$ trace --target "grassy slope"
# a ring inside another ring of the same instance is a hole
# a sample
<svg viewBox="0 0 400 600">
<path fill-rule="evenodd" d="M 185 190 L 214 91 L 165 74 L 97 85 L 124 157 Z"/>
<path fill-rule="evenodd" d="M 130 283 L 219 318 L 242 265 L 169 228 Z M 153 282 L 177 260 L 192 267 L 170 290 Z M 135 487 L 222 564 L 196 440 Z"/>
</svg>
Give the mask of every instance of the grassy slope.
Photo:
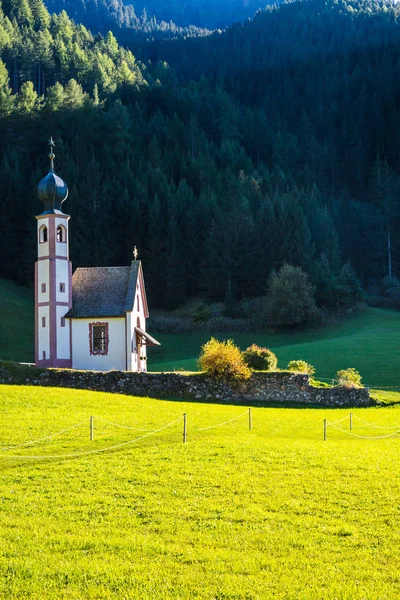
<svg viewBox="0 0 400 600">
<path fill-rule="evenodd" d="M 188 444 L 183 447 L 181 423 L 121 450 L 68 461 L 0 460 L 0 598 L 139 599 L 319 599 L 381 600 L 399 598 L 400 536 L 398 525 L 400 484 L 399 439 L 363 440 L 329 428 L 327 443 L 322 442 L 322 418 L 333 420 L 349 414 L 343 410 L 286 409 L 266 408 L 253 409 L 253 432 L 248 432 L 246 417 L 224 426 L 200 432 L 195 429 L 224 421 L 243 412 L 240 407 L 176 403 L 73 390 L 0 386 L 0 445 L 41 437 L 93 415 L 110 421 L 153 429 L 188 413 Z M 105 425 L 97 418 L 94 443 L 88 442 L 88 422 L 61 437 L 12 454 L 41 455 L 97 449 L 129 440 L 142 433 Z M 400 422 L 400 410 L 395 408 L 353 410 L 363 419 L 386 427 Z M 364 426 L 354 418 L 355 432 L 375 436 L 377 431 Z"/>
<path fill-rule="evenodd" d="M 305 359 L 317 368 L 316 378 L 332 378 L 340 368 L 355 367 L 361 372 L 364 382 L 372 387 L 387 386 L 400 386 L 399 349 L 400 313 L 386 310 L 369 308 L 365 311 L 326 327 L 300 332 L 276 334 L 223 334 L 215 336 L 221 339 L 233 337 L 243 350 L 253 342 L 270 348 L 277 354 L 280 368 L 285 367 L 290 359 Z M 189 370 L 196 370 L 196 361 L 202 344 L 210 338 L 210 333 L 197 333 L 174 335 L 160 334 L 156 336 L 163 345 L 159 348 L 150 348 L 149 369 L 156 371 L 180 369 Z"/>
<path fill-rule="evenodd" d="M 0 278 L 0 359 L 10 360 L 9 359 L 25 362 L 30 362 L 34 360 L 34 320 L 33 297 L 33 290 L 18 286 L 11 282 Z"/>
<path fill-rule="evenodd" d="M 278 356 L 280 366 L 284 368 L 289 360 L 301 358 L 316 365 L 318 378 L 332 378 L 340 368 L 355 367 L 362 373 L 364 382 L 371 387 L 390 386 L 400 386 L 399 351 L 400 313 L 379 309 L 370 309 L 329 326 L 302 332 L 269 335 L 265 334 L 222 334 L 216 337 L 225 338 L 232 337 L 243 349 L 254 342 L 272 348 Z M 0 359 L 10 359 L 25 362 L 33 361 L 33 299 L 32 290 L 21 288 L 10 282 L 0 279 Z M 211 334 L 197 332 L 183 335 L 160 334 L 156 336 L 162 343 L 161 348 L 149 348 L 149 369 L 154 371 L 195 370 L 201 345 L 208 340 Z"/>
</svg>

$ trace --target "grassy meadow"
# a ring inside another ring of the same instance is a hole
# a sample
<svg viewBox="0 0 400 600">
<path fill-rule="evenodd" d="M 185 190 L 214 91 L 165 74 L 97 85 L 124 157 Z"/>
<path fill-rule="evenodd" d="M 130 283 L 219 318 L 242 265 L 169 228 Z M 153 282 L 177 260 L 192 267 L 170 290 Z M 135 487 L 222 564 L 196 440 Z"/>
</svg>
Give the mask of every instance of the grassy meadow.
<svg viewBox="0 0 400 600">
<path fill-rule="evenodd" d="M 253 408 L 253 431 L 249 431 L 246 415 L 222 426 L 204 430 L 242 414 L 245 407 L 154 400 L 86 391 L 4 385 L 0 387 L 0 444 L 3 448 L 54 433 L 86 419 L 83 424 L 59 436 L 28 446 L 0 451 L 0 597 L 6 599 L 207 599 L 386 600 L 400 597 L 400 541 L 399 522 L 400 470 L 398 437 L 370 440 L 348 436 L 348 410 Z M 400 422 L 399 408 L 354 409 L 354 434 L 372 436 L 390 433 Z M 177 424 L 114 451 L 96 453 L 71 459 L 47 459 L 39 458 L 96 451 L 135 439 L 178 419 Z M 329 427 L 327 443 L 323 441 L 322 419 L 333 421 L 346 417 L 335 429 Z M 182 444 L 182 413 L 188 413 L 188 444 Z M 88 416 L 95 415 L 94 441 L 90 442 Z M 385 428 L 378 430 L 363 424 L 357 417 Z M 103 421 L 139 428 L 124 429 Z M 38 457 L 30 459 L 5 457 L 10 456 Z"/>
<path fill-rule="evenodd" d="M 4 279 L 0 279 L 0 359 L 9 360 L 13 360 L 21 362 L 34 362 L 34 304 L 33 289 L 24 288 Z"/>
<path fill-rule="evenodd" d="M 316 377 L 322 379 L 331 379 L 339 369 L 354 367 L 362 373 L 364 383 L 370 387 L 400 387 L 399 348 L 400 313 L 388 310 L 368 308 L 368 309 L 326 326 L 298 332 L 269 334 L 263 333 L 246 334 L 238 333 L 213 334 L 220 339 L 232 338 L 243 350 L 253 342 L 268 347 L 277 354 L 280 368 L 284 368 L 290 360 L 303 359 L 315 366 L 317 370 Z M 34 323 L 32 290 L 19 287 L 13 283 L 0 279 L 0 359 L 24 362 L 34 362 Z M 197 370 L 197 362 L 201 346 L 213 335 L 208 332 L 193 332 L 186 334 L 155 334 L 161 343 L 161 347 L 149 348 L 149 356 L 148 367 L 150 371 Z"/>
<path fill-rule="evenodd" d="M 326 326 L 297 332 L 268 334 L 264 333 L 245 334 L 241 333 L 214 334 L 219 339 L 232 338 L 243 350 L 253 343 L 270 348 L 276 353 L 279 361 L 278 366 L 283 369 L 290 360 L 302 359 L 316 366 L 316 378 L 333 378 L 339 369 L 354 367 L 361 373 L 364 383 L 370 387 L 379 387 L 400 386 L 400 335 L 400 313 L 383 309 L 368 308 L 363 311 Z M 162 346 L 149 349 L 148 369 L 152 371 L 196 370 L 200 347 L 210 338 L 211 334 L 206 332 L 196 332 L 185 334 L 156 334 Z"/>
</svg>

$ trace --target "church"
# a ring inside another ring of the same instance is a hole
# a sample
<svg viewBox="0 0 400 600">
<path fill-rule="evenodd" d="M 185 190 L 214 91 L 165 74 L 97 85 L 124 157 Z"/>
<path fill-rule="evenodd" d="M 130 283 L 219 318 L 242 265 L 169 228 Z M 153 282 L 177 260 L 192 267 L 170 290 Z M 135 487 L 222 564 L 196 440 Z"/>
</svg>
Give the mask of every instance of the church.
<svg viewBox="0 0 400 600">
<path fill-rule="evenodd" d="M 62 206 L 68 195 L 67 185 L 54 171 L 54 141 L 50 139 L 50 173 L 39 182 L 38 194 L 44 208 L 43 212 L 37 216 L 37 233 L 38 259 L 35 265 L 35 363 L 37 367 L 69 368 L 81 370 L 107 371 L 112 370 L 147 372 L 146 347 L 160 344 L 146 332 L 146 320 L 149 316 L 141 261 L 137 260 L 137 249 L 134 250 L 134 259 L 130 266 L 77 268 L 73 275 L 69 254 L 69 216 L 63 212 Z"/>
</svg>

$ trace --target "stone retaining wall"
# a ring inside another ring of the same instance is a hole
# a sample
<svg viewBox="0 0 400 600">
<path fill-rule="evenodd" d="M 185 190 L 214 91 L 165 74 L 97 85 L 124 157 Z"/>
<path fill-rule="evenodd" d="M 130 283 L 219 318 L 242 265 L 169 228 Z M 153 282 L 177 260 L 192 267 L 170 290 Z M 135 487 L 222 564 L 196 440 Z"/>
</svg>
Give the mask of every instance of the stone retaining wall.
<svg viewBox="0 0 400 600">
<path fill-rule="evenodd" d="M 310 385 L 308 376 L 286 372 L 267 373 L 263 372 L 255 372 L 250 379 L 236 387 L 215 381 L 204 374 L 185 375 L 177 373 L 150 373 L 144 374 L 114 371 L 102 372 L 46 369 L 38 369 L 34 367 L 24 367 L 23 378 L 17 368 L 9 368 L 6 363 L 0 363 L 0 383 L 49 386 L 91 390 L 157 398 L 183 399 L 210 402 L 262 405 L 268 403 L 290 403 L 353 407 L 358 406 L 368 406 L 373 403 L 367 389 L 325 388 L 316 388 Z"/>
</svg>

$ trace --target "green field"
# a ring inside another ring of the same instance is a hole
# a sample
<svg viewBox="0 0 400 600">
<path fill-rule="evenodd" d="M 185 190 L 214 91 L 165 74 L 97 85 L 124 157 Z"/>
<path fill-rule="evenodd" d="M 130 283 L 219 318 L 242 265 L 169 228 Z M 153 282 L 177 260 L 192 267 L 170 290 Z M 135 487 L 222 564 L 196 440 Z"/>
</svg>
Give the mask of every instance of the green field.
<svg viewBox="0 0 400 600">
<path fill-rule="evenodd" d="M 329 427 L 327 443 L 322 440 L 322 418 L 333 421 L 348 415 L 346 410 L 254 408 L 252 432 L 248 430 L 246 415 L 226 425 L 200 431 L 241 414 L 245 407 L 161 401 L 110 394 L 60 389 L 0 386 L 0 437 L 2 447 L 44 437 L 86 419 L 85 423 L 57 437 L 26 447 L 0 451 L 0 597 L 6 599 L 208 599 L 372 600 L 397 599 L 400 594 L 400 547 L 399 512 L 400 482 L 399 437 L 370 440 L 348 436 L 348 418 L 338 425 L 342 432 Z M 361 419 L 388 428 L 400 423 L 400 410 L 392 407 L 352 410 Z M 101 420 L 152 430 L 179 419 L 178 424 L 109 453 L 96 451 L 129 441 L 148 432 L 118 428 Z M 394 432 L 389 429 L 372 429 L 354 417 L 354 434 L 372 436 Z M 92 451 L 97 452 L 73 459 L 7 458 L 3 456 L 55 456 Z M 182 412 L 188 412 L 188 444 L 182 444 Z M 90 442 L 88 417 L 95 414 L 94 441 Z"/>
<path fill-rule="evenodd" d="M 21 362 L 32 362 L 34 359 L 34 307 L 33 290 L 15 285 L 14 283 L 0 278 L 0 359 L 9 360 L 13 360 Z"/>
<path fill-rule="evenodd" d="M 400 312 L 369 308 L 364 311 L 327 326 L 293 333 L 269 334 L 256 333 L 252 334 L 214 334 L 221 339 L 232 338 L 244 349 L 253 342 L 270 348 L 277 354 L 280 368 L 284 368 L 291 359 L 303 359 L 317 367 L 316 377 L 322 379 L 331 379 L 340 368 L 356 367 L 362 375 L 364 383 L 370 387 L 400 387 Z M 0 279 L 0 359 L 30 362 L 34 361 L 33 350 L 33 330 L 34 324 L 32 290 L 21 288 L 10 282 Z M 155 334 L 162 344 L 160 348 L 149 348 L 149 370 L 153 371 L 196 370 L 200 347 L 211 337 L 211 333 L 203 332 L 195 332 L 187 334 Z"/>
<path fill-rule="evenodd" d="M 290 360 L 302 359 L 316 366 L 316 378 L 333 378 L 339 369 L 354 367 L 359 370 L 366 385 L 373 387 L 400 386 L 400 313 L 388 310 L 368 308 L 364 311 L 325 327 L 292 333 L 270 334 L 215 334 L 220 340 L 232 337 L 243 350 L 253 343 L 268 347 L 274 351 L 279 358 L 279 368 L 284 368 Z M 149 371 L 195 370 L 201 345 L 210 338 L 210 333 L 196 332 L 182 335 L 159 334 L 155 337 L 161 342 L 162 347 L 149 349 Z"/>
</svg>

